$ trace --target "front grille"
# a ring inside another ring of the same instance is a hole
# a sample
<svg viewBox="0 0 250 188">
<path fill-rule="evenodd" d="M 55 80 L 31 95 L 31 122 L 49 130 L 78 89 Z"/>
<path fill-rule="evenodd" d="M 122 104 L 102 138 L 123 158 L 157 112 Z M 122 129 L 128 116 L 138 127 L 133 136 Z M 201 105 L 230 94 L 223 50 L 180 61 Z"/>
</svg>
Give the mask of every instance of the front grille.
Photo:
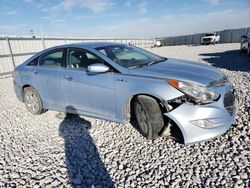
<svg viewBox="0 0 250 188">
<path fill-rule="evenodd" d="M 210 41 L 212 39 L 210 38 L 204 38 L 203 41 Z"/>
<path fill-rule="evenodd" d="M 224 97 L 224 105 L 228 112 L 228 113 L 232 115 L 232 114 L 234 110 L 234 105 L 235 97 L 232 91 L 230 91 L 226 93 Z"/>
</svg>

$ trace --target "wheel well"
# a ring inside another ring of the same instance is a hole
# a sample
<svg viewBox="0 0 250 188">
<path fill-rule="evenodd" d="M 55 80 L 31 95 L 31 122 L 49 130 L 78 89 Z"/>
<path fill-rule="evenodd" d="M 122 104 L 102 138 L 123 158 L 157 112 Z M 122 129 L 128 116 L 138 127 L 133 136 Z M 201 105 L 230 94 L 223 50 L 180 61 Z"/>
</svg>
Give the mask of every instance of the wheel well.
<svg viewBox="0 0 250 188">
<path fill-rule="evenodd" d="M 22 97 L 22 101 L 23 99 L 24 95 L 23 97 L 24 93 L 24 89 L 32 86 L 29 85 L 27 84 L 23 86 L 22 87 L 22 92 L 21 90 Z"/>
<path fill-rule="evenodd" d="M 168 112 L 168 111 L 165 106 L 163 101 L 156 97 L 151 95 L 145 94 L 138 94 L 131 97 L 125 111 L 125 115 L 126 119 L 130 120 L 130 122 L 133 126 L 134 122 L 136 122 L 134 108 L 133 109 L 134 103 L 134 102 L 137 96 L 142 95 L 148 96 L 156 100 L 159 105 L 161 109 L 162 113 L 164 113 Z M 179 127 L 174 121 L 167 117 L 168 116 L 163 115 L 165 126 L 166 129 L 167 125 L 171 126 L 171 136 L 173 136 L 178 142 L 183 143 L 184 143 L 184 138 L 180 128 Z M 163 129 L 160 133 L 159 135 L 161 136 L 165 129 Z"/>
<path fill-rule="evenodd" d="M 162 107 L 163 107 L 162 102 L 161 100 L 154 96 L 146 94 L 138 94 L 133 96 L 132 96 L 129 101 L 129 106 L 128 104 L 126 112 L 125 117 L 128 117 L 126 118 L 131 120 L 129 121 L 134 121 L 135 119 L 134 108 L 133 108 L 136 97 L 140 95 L 148 96 L 156 100 L 159 105 L 160 105 L 161 109 L 162 110 L 163 110 Z"/>
<path fill-rule="evenodd" d="M 27 85 L 25 85 L 22 87 L 24 91 L 24 88 L 30 87 L 32 86 L 25 84 Z"/>
</svg>

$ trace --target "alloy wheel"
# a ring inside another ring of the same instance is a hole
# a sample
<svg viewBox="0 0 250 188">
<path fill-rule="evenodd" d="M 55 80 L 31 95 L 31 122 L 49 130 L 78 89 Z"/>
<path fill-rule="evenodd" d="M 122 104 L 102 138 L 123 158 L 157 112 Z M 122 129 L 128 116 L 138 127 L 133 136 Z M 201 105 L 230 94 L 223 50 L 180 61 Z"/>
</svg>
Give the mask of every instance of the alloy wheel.
<svg viewBox="0 0 250 188">
<path fill-rule="evenodd" d="M 36 113 L 39 109 L 39 98 L 38 100 L 36 93 L 31 90 L 29 90 L 25 92 L 25 98 L 24 98 L 26 106 L 27 106 L 28 110 L 32 113 Z"/>
<path fill-rule="evenodd" d="M 136 118 L 140 128 L 143 133 L 147 134 L 149 129 L 148 126 L 148 121 L 144 110 L 142 106 L 139 102 L 136 102 L 135 105 L 135 110 Z"/>
</svg>

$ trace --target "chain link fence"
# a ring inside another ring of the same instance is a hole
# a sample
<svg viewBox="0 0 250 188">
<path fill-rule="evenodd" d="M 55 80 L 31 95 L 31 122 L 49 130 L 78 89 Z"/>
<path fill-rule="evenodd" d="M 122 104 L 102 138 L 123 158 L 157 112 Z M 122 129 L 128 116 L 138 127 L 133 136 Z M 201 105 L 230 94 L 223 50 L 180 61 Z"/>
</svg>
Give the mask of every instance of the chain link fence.
<svg viewBox="0 0 250 188">
<path fill-rule="evenodd" d="M 14 68 L 36 53 L 50 47 L 66 44 L 84 42 L 109 42 L 122 43 L 134 45 L 143 48 L 148 48 L 152 47 L 155 43 L 155 39 L 130 39 L 122 38 L 118 39 L 106 38 L 100 38 L 96 39 L 90 38 L 47 38 L 43 37 L 39 38 L 21 37 L 0 37 L 0 76 L 11 74 Z"/>
</svg>

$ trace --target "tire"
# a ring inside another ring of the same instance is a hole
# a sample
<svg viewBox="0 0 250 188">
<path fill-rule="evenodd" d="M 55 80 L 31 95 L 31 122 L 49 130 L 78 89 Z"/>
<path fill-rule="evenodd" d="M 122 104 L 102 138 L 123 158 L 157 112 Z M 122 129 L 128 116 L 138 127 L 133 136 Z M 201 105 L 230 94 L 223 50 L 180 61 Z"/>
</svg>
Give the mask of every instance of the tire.
<svg viewBox="0 0 250 188">
<path fill-rule="evenodd" d="M 45 111 L 44 109 L 43 111 L 42 103 L 41 99 L 38 93 L 31 87 L 26 87 L 28 88 L 24 88 L 24 94 L 23 96 L 24 102 L 28 111 L 32 114 L 34 115 L 38 115 L 44 113 Z"/>
<path fill-rule="evenodd" d="M 159 105 L 156 100 L 148 96 L 143 95 L 137 96 L 134 102 L 134 110 L 137 123 L 139 131 L 142 135 L 148 139 L 152 140 L 158 137 L 158 134 L 163 130 L 164 126 L 164 120 L 162 112 Z"/>
</svg>

